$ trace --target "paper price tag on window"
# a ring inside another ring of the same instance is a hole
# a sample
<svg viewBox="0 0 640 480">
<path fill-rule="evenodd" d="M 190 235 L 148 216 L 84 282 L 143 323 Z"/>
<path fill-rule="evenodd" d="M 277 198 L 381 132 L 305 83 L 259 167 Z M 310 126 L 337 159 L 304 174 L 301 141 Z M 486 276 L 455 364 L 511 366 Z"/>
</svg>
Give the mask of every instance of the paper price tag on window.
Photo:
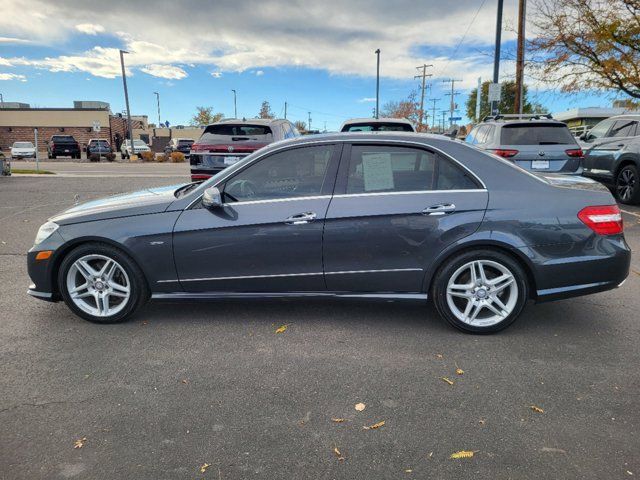
<svg viewBox="0 0 640 480">
<path fill-rule="evenodd" d="M 389 190 L 394 188 L 394 183 L 391 159 L 391 154 L 387 153 L 364 153 L 362 156 L 362 161 L 365 191 L 370 191 Z"/>
</svg>

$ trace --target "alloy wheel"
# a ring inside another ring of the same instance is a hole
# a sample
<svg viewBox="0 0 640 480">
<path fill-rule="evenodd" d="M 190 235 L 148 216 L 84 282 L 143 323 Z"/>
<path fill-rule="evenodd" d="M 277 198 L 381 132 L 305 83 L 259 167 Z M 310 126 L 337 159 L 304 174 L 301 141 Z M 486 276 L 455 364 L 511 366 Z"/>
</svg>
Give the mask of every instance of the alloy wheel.
<svg viewBox="0 0 640 480">
<path fill-rule="evenodd" d="M 480 327 L 486 327 L 495 325 L 503 321 L 513 312 L 518 300 L 518 288 L 516 280 L 513 274 L 507 267 L 493 260 L 475 260 L 464 264 L 455 271 L 448 281 L 446 292 L 447 303 L 452 313 L 461 321 L 469 325 Z"/>
<path fill-rule="evenodd" d="M 118 313 L 126 306 L 131 295 L 131 283 L 125 270 L 119 263 L 105 255 L 91 254 L 77 259 L 68 270 L 66 277 L 67 290 L 71 299 L 76 306 L 88 314 L 99 317 L 109 317 Z"/>
<path fill-rule="evenodd" d="M 636 189 L 637 179 L 634 171 L 628 168 L 625 168 L 619 173 L 618 177 L 616 187 L 619 198 L 624 201 L 630 201 Z"/>
</svg>

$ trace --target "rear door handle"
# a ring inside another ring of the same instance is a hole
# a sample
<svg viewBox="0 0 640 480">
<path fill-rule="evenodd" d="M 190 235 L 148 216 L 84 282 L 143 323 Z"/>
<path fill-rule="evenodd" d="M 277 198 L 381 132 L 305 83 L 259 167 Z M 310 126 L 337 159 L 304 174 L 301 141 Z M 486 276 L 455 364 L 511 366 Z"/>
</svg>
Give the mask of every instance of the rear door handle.
<svg viewBox="0 0 640 480">
<path fill-rule="evenodd" d="M 439 215 L 443 215 L 454 212 L 456 210 L 456 206 L 450 202 L 445 204 L 439 204 L 430 206 L 426 208 L 422 211 L 422 214 L 434 216 Z"/>
<path fill-rule="evenodd" d="M 289 217 L 285 220 L 285 224 L 292 225 L 298 225 L 305 224 L 311 222 L 316 219 L 317 215 L 313 212 L 306 212 L 304 213 L 296 214 Z"/>
</svg>

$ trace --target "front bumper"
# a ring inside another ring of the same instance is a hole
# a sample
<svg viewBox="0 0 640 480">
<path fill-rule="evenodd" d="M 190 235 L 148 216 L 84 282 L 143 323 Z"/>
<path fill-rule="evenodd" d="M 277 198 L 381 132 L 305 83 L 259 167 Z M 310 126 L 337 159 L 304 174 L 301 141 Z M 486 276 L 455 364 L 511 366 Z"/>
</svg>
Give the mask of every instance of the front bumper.
<svg viewBox="0 0 640 480">
<path fill-rule="evenodd" d="M 27 266 L 28 274 L 32 282 L 28 289 L 28 294 L 38 299 L 55 302 L 61 300 L 57 286 L 56 288 L 55 270 L 64 254 L 63 249 L 64 240 L 59 231 L 55 231 L 52 235 L 39 244 L 32 247 L 27 254 Z M 49 250 L 53 251 L 52 256 L 46 260 L 36 260 L 36 256 L 39 252 Z"/>
</svg>

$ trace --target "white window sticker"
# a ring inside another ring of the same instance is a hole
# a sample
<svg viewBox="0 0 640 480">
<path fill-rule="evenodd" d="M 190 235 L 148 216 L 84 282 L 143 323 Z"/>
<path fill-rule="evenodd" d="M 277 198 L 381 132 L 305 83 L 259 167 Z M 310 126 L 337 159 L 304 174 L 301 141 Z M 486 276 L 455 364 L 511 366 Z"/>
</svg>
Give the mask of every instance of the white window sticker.
<svg viewBox="0 0 640 480">
<path fill-rule="evenodd" d="M 394 181 L 390 153 L 362 153 L 362 161 L 365 191 L 371 191 L 390 190 L 394 188 Z"/>
</svg>

